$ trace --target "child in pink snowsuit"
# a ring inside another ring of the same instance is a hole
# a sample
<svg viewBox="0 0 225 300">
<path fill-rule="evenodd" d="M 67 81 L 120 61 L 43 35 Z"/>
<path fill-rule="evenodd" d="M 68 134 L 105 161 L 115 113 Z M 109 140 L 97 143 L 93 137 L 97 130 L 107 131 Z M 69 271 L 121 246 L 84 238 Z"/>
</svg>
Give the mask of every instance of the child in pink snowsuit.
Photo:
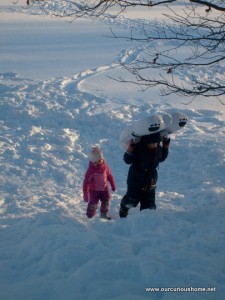
<svg viewBox="0 0 225 300">
<path fill-rule="evenodd" d="M 108 215 L 110 204 L 110 199 L 111 197 L 108 182 L 110 183 L 112 191 L 116 190 L 114 179 L 110 169 L 106 163 L 104 159 L 103 154 L 99 146 L 93 146 L 91 153 L 91 161 L 89 162 L 89 166 L 86 172 L 85 177 L 83 183 L 83 195 L 84 201 L 88 203 L 86 214 L 89 219 L 95 216 L 99 201 L 101 201 L 100 214 L 100 218 L 111 219 Z"/>
</svg>

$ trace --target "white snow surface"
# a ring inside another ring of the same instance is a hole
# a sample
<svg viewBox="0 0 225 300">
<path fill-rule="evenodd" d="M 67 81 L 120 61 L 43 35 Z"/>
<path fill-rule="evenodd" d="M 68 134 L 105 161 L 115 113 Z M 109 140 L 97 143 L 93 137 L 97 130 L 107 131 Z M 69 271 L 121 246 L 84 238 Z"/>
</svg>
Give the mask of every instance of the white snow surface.
<svg viewBox="0 0 225 300">
<path fill-rule="evenodd" d="M 31 11 L 25 11 L 18 6 L 8 5 L 3 1 L 0 11 L 0 151 L 1 155 L 0 234 L 0 300 L 47 300 L 112 299 L 116 300 L 169 299 L 202 299 L 219 300 L 225 297 L 225 247 L 224 238 L 225 186 L 224 179 L 225 119 L 224 106 L 216 99 L 200 99 L 189 103 L 189 99 L 181 99 L 176 96 L 160 97 L 157 90 L 141 92 L 134 86 L 122 84 L 112 80 L 110 76 L 121 76 L 124 72 L 119 65 L 120 60 L 129 63 L 133 56 L 141 52 L 141 46 L 126 41 L 110 39 L 105 36 L 110 32 L 108 24 L 84 20 L 68 23 L 63 20 L 40 16 Z M 131 209 L 127 219 L 120 219 L 118 215 L 119 203 L 125 192 L 128 167 L 123 161 L 123 149 L 119 143 L 120 131 L 132 122 L 150 114 L 161 112 L 170 112 L 180 110 L 188 116 L 188 123 L 184 129 L 171 136 L 170 152 L 166 161 L 160 165 L 156 199 L 157 211 Z M 88 165 L 90 148 L 96 143 L 101 145 L 104 155 L 116 181 L 117 189 L 112 195 L 110 214 L 114 220 L 108 221 L 99 218 L 99 214 L 93 219 L 86 219 L 86 205 L 82 198 L 82 182 Z M 147 292 L 145 288 L 190 288 L 193 292 L 151 291 Z M 121 17 L 121 24 L 111 24 L 121 30 L 128 27 Z M 196 288 L 213 288 L 212 292 L 199 292 Z"/>
</svg>

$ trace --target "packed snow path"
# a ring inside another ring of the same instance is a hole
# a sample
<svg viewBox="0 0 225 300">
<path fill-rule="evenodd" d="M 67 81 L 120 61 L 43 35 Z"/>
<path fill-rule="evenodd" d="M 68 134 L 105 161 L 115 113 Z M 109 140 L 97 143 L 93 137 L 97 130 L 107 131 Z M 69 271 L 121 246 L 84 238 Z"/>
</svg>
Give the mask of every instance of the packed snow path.
<svg viewBox="0 0 225 300">
<path fill-rule="evenodd" d="M 115 104 L 109 99 L 97 97 L 78 89 L 79 82 L 69 81 L 70 89 L 65 79 L 56 79 L 40 82 L 23 79 L 11 73 L 3 73 L 1 79 L 1 171 L 1 280 L 0 299 L 15 299 L 19 294 L 19 299 L 88 299 L 145 299 L 149 297 L 153 299 L 189 299 L 190 293 L 152 293 L 148 295 L 144 288 L 151 287 L 216 287 L 216 293 L 191 293 L 191 299 L 221 299 L 224 291 L 224 267 L 221 263 L 224 259 L 224 201 L 225 189 L 222 175 L 224 170 L 224 121 L 220 112 L 211 110 L 183 110 L 190 117 L 187 127 L 172 138 L 170 153 L 167 161 L 160 166 L 157 194 L 157 210 L 140 212 L 136 209 L 132 210 L 128 218 L 124 220 L 118 218 L 119 202 L 126 189 L 126 176 L 128 168 L 122 161 L 123 151 L 119 144 L 119 135 L 122 128 L 131 120 L 137 119 L 145 113 L 175 109 L 168 104 L 154 105 L 145 103 L 133 104 Z M 97 217 L 92 220 L 86 219 L 85 212 L 86 205 L 82 200 L 82 182 L 88 163 L 90 146 L 95 143 L 100 144 L 117 183 L 117 192 L 113 194 L 111 213 L 114 218 L 111 222 L 101 220 Z"/>
</svg>

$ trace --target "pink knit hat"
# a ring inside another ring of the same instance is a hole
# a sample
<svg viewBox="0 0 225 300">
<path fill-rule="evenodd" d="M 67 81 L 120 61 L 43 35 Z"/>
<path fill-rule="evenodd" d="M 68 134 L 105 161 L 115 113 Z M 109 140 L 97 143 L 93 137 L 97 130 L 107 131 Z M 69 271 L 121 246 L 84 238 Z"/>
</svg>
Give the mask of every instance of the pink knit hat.
<svg viewBox="0 0 225 300">
<path fill-rule="evenodd" d="M 93 145 L 91 152 L 91 161 L 95 163 L 96 162 L 99 160 L 104 159 L 104 157 L 102 151 L 98 145 L 94 146 Z"/>
</svg>

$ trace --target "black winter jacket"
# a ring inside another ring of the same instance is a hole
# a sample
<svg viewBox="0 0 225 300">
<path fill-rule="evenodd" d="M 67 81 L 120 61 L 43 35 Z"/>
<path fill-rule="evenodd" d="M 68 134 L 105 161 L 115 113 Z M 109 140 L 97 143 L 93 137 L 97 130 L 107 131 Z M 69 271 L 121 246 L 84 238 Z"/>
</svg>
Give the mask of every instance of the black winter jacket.
<svg viewBox="0 0 225 300">
<path fill-rule="evenodd" d="M 163 162 L 167 158 L 168 154 L 168 149 L 164 148 L 159 143 L 157 148 L 152 150 L 148 148 L 145 144 L 140 142 L 135 144 L 133 153 L 125 152 L 124 156 L 124 160 L 126 164 L 131 164 L 128 174 L 127 182 L 128 186 L 140 188 L 143 188 L 150 183 L 153 179 L 157 182 L 157 168 L 160 162 Z"/>
</svg>

